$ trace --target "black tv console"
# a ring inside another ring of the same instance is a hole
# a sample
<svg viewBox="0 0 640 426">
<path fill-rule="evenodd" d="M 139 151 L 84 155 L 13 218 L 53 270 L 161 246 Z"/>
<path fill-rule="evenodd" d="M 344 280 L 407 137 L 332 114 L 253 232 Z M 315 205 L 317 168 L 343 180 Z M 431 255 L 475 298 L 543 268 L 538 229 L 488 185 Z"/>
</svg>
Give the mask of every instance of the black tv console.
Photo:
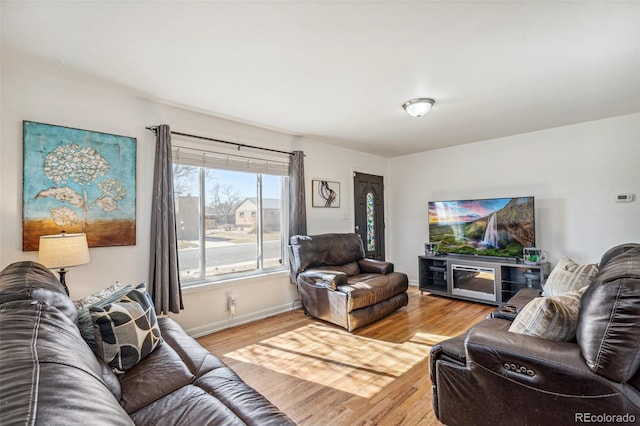
<svg viewBox="0 0 640 426">
<path fill-rule="evenodd" d="M 499 305 L 507 301 L 519 290 L 526 287 L 541 289 L 550 272 L 550 264 L 546 262 L 536 265 L 521 263 L 513 259 L 508 259 L 470 256 L 448 255 L 428 256 L 422 255 L 418 257 L 419 275 L 419 288 L 422 294 L 426 292 L 438 295 L 491 304 Z"/>
</svg>

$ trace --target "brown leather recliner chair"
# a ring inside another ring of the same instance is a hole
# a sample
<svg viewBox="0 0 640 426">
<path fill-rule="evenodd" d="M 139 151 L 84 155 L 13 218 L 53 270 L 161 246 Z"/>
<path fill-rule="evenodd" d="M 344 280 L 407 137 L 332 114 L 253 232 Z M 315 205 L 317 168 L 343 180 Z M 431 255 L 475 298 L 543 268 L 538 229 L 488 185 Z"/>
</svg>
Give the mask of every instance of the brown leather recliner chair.
<svg viewBox="0 0 640 426">
<path fill-rule="evenodd" d="M 439 420 L 448 425 L 559 425 L 587 423 L 608 424 L 632 424 L 640 420 L 640 244 L 625 244 L 614 248 L 603 255 L 598 275 L 582 297 L 579 311 L 576 340 L 572 342 L 554 341 L 508 332 L 511 321 L 500 318 L 488 318 L 470 329 L 466 334 L 442 342 L 432 347 L 430 361 L 434 413 Z"/>
<path fill-rule="evenodd" d="M 385 317 L 408 303 L 408 279 L 405 273 L 394 272 L 392 263 L 364 258 L 364 247 L 359 234 L 326 234 L 311 236 L 296 235 L 290 238 L 294 272 L 297 276 L 297 283 L 303 308 L 307 314 L 343 327 L 350 331 Z"/>
</svg>

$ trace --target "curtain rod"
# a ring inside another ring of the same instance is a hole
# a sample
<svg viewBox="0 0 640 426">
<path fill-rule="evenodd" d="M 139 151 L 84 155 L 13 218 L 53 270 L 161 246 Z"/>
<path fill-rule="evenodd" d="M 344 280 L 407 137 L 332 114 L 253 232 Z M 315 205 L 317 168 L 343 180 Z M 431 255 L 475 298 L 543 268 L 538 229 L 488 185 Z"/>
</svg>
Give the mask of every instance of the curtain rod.
<svg viewBox="0 0 640 426">
<path fill-rule="evenodd" d="M 171 135 L 176 135 L 199 139 L 232 145 L 236 146 L 239 151 L 242 148 L 249 148 L 273 152 L 290 155 L 295 155 L 292 152 L 273 149 L 256 146 L 233 142 L 212 138 L 189 134 L 180 132 L 170 131 Z M 155 134 L 157 131 L 157 126 L 149 126 L 151 127 L 146 127 L 146 129 L 154 132 Z"/>
</svg>

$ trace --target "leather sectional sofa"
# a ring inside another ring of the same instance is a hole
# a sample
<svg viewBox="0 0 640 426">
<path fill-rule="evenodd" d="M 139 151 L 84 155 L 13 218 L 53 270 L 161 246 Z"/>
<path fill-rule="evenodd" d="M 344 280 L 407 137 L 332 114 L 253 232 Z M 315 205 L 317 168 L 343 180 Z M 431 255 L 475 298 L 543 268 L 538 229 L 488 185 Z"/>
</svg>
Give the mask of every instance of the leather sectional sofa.
<svg viewBox="0 0 640 426">
<path fill-rule="evenodd" d="M 338 325 L 351 331 L 387 316 L 399 308 L 408 305 L 408 279 L 405 273 L 393 272 L 393 264 L 389 262 L 365 259 L 363 243 L 359 235 L 354 233 L 340 234 L 333 233 L 310 236 L 294 236 L 290 238 L 293 266 L 303 309 L 309 315 Z"/>
<path fill-rule="evenodd" d="M 152 352 L 124 374 L 117 375 L 97 357 L 82 337 L 77 325 L 78 311 L 60 283 L 49 270 L 34 262 L 19 262 L 8 266 L 0 274 L 0 424 L 139 425 L 284 425 L 295 424 L 260 394 L 240 379 L 234 372 L 185 333 L 177 323 L 168 318 L 158 318 L 163 342 Z"/>
<path fill-rule="evenodd" d="M 563 425 L 589 423 L 606 424 L 636 424 L 640 419 L 640 244 L 631 243 L 615 247 L 603 254 L 597 275 L 579 300 L 575 338 L 568 341 L 559 341 L 508 331 L 518 315 L 541 292 L 530 289 L 521 290 L 508 304 L 507 309 L 500 309 L 462 335 L 436 344 L 431 348 L 430 361 L 434 414 L 445 425 Z"/>
</svg>

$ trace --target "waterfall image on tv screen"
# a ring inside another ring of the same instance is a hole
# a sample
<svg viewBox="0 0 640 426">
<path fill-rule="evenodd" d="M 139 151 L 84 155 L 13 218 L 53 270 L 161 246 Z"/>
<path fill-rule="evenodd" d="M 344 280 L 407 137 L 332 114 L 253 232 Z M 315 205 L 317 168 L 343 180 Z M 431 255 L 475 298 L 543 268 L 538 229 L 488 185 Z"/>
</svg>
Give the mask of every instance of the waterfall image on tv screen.
<svg viewBox="0 0 640 426">
<path fill-rule="evenodd" d="M 429 231 L 429 240 L 433 243 L 438 243 L 438 251 L 461 254 L 498 256 L 505 257 L 521 257 L 523 247 L 535 247 L 534 197 L 518 197 L 516 198 L 505 198 L 470 200 L 444 201 L 429 202 L 428 207 Z"/>
</svg>

